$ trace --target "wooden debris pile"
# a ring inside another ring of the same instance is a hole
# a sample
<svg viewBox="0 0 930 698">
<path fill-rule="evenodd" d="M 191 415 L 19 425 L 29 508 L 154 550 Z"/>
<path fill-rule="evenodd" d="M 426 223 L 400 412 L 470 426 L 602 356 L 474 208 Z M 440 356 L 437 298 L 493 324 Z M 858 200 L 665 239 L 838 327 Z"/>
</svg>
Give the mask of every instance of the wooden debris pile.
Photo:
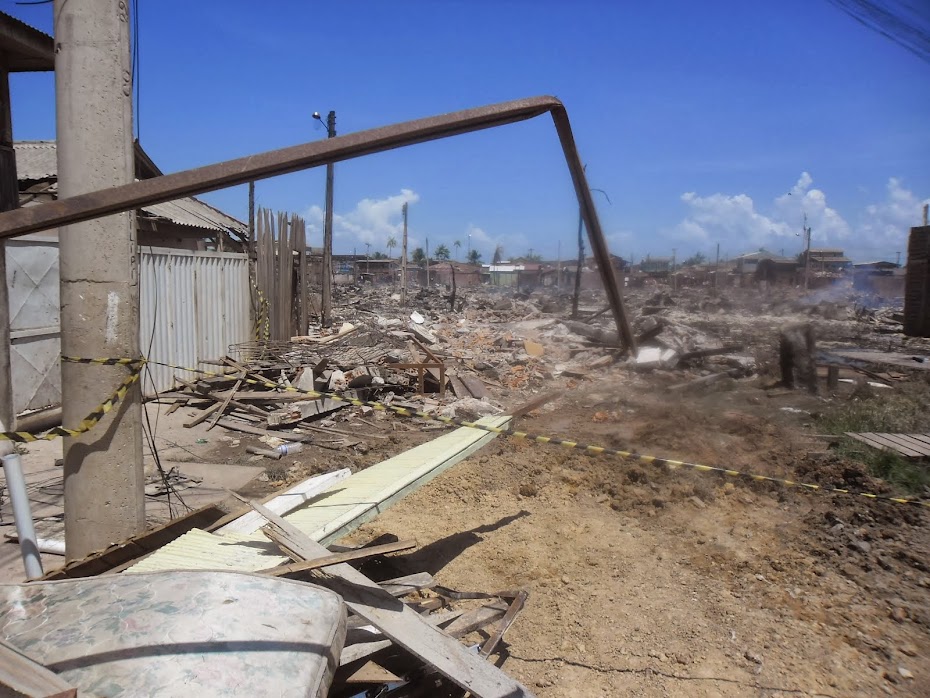
<svg viewBox="0 0 930 698">
<path fill-rule="evenodd" d="M 429 573 L 419 573 L 376 582 L 347 563 L 373 559 L 378 556 L 415 547 L 413 540 L 380 544 L 380 539 L 360 548 L 340 548 L 335 552 L 328 550 L 261 504 L 251 501 L 250 506 L 269 523 L 261 529 L 293 562 L 262 573 L 301 579 L 330 588 L 342 596 L 350 612 L 345 643 L 339 657 L 339 666 L 328 694 L 332 698 L 355 696 L 366 690 L 371 695 L 411 698 L 418 696 L 462 696 L 462 689 L 476 696 L 531 696 L 527 690 L 488 661 L 492 654 L 500 654 L 504 635 L 522 610 L 529 594 L 523 590 L 494 593 L 459 592 L 439 586 Z"/>
<path fill-rule="evenodd" d="M 207 362 L 217 367 L 211 375 L 185 377 L 179 372 L 175 377 L 177 389 L 157 396 L 160 401 L 172 403 L 169 413 L 183 407 L 197 410 L 183 426 L 190 428 L 207 421 L 209 430 L 218 425 L 236 431 L 261 436 L 285 436 L 273 431 L 305 425 L 349 406 L 349 402 L 312 393 L 334 393 L 349 399 L 375 400 L 406 405 L 404 399 L 436 392 L 443 398 L 452 376 L 446 375 L 446 365 L 430 349 L 413 338 L 403 341 L 370 331 L 359 332 L 354 328 L 325 338 L 295 337 L 291 342 L 257 342 L 230 347 L 230 355 L 218 361 Z M 467 396 L 484 395 L 483 387 L 470 380 L 474 391 L 467 390 L 461 382 L 452 383 L 456 390 Z M 291 441 L 306 441 L 310 439 L 286 432 Z"/>
</svg>

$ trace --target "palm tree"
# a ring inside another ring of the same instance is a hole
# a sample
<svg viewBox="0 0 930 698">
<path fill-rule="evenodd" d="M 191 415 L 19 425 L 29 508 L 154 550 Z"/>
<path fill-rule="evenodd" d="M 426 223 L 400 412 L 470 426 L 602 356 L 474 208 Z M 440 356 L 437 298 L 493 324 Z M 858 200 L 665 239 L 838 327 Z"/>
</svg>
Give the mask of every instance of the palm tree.
<svg viewBox="0 0 930 698">
<path fill-rule="evenodd" d="M 386 246 L 389 251 L 389 255 L 393 256 L 392 255 L 392 250 L 397 246 L 397 242 L 394 236 L 390 236 L 386 242 Z"/>
<path fill-rule="evenodd" d="M 444 261 L 449 259 L 450 255 L 449 249 L 445 244 L 441 244 L 435 251 L 434 255 L 437 260 Z"/>
<path fill-rule="evenodd" d="M 476 265 L 481 263 L 481 255 L 476 249 L 472 249 L 468 256 L 468 260 L 471 264 Z"/>
<path fill-rule="evenodd" d="M 456 255 L 455 257 L 457 262 L 457 259 L 459 251 L 459 250 L 462 244 L 460 240 L 455 240 L 453 244 L 454 247 L 456 251 Z"/>
</svg>

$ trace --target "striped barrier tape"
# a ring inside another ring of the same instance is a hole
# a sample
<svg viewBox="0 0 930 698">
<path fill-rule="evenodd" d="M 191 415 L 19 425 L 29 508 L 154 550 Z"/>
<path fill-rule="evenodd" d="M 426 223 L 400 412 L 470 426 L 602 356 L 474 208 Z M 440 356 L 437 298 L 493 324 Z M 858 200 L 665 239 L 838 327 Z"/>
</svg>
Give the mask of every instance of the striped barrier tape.
<svg viewBox="0 0 930 698">
<path fill-rule="evenodd" d="M 39 436 L 26 432 L 17 431 L 7 432 L 0 432 L 0 440 L 12 441 L 19 443 L 30 443 L 40 441 L 50 441 L 60 437 L 70 436 L 74 437 L 88 432 L 96 426 L 106 414 L 110 412 L 117 403 L 124 398 L 131 386 L 139 380 L 145 361 L 137 359 L 77 359 L 71 361 L 76 363 L 106 365 L 123 365 L 131 367 L 131 372 L 111 395 L 84 418 L 76 428 L 72 429 L 61 426 L 54 428 Z"/>
<path fill-rule="evenodd" d="M 550 444 L 595 455 L 610 456 L 633 462 L 672 469 L 683 468 L 701 472 L 715 473 L 723 476 L 771 483 L 825 493 L 832 493 L 922 507 L 930 509 L 930 502 L 909 498 L 894 497 L 802 482 L 731 469 L 647 455 L 606 447 L 587 444 L 557 437 L 523 432 L 508 428 L 489 426 L 374 401 L 369 401 L 329 392 L 300 390 L 291 386 L 283 386 L 271 381 L 252 378 L 241 378 L 243 383 L 305 395 L 312 398 L 323 398 L 392 413 L 407 417 L 416 417 L 449 425 L 476 429 L 496 434 L 541 444 Z M 201 369 L 141 359 L 110 358 L 92 359 L 64 356 L 61 360 L 76 363 L 107 365 L 125 365 L 133 367 L 133 371 L 110 397 L 83 420 L 77 429 L 54 428 L 41 437 L 23 432 L 0 432 L 0 439 L 24 442 L 53 439 L 62 436 L 76 436 L 90 430 L 126 393 L 131 385 L 137 381 L 145 362 L 211 377 L 221 377 L 230 375 Z"/>
<path fill-rule="evenodd" d="M 848 495 L 903 504 L 911 504 L 930 509 L 930 502 L 900 497 L 893 497 L 867 492 L 857 492 L 843 488 L 802 482 L 726 468 L 646 455 L 604 446 L 596 446 L 551 436 L 529 433 L 501 427 L 495 427 L 396 406 L 370 400 L 364 400 L 335 393 L 312 390 L 300 390 L 291 386 L 282 386 L 272 381 L 244 377 L 243 382 L 286 392 L 298 393 L 313 398 L 325 398 L 361 407 L 367 407 L 400 415 L 404 417 L 416 417 L 453 426 L 470 428 L 541 444 L 550 444 L 595 455 L 610 456 L 640 463 L 673 469 L 681 468 L 762 482 L 769 482 L 790 487 L 798 487 L 808 490 Z M 152 361 L 151 363 L 182 371 L 189 371 L 215 377 L 227 374 Z M 71 357 L 61 357 L 69 362 Z"/>
</svg>

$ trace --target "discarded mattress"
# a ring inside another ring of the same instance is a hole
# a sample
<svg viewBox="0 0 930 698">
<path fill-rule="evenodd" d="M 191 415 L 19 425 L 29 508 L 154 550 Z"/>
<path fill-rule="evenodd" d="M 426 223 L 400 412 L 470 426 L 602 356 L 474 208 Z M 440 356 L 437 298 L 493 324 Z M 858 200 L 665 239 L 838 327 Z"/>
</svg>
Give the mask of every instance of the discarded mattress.
<svg viewBox="0 0 930 698">
<path fill-rule="evenodd" d="M 168 573 L 121 575 L 0 586 L 0 638 L 58 674 L 81 694 L 104 697 L 149 695 L 213 697 L 228 696 L 326 696 L 342 649 L 346 631 L 346 610 L 341 598 L 335 593 L 310 584 L 249 574 L 179 571 Z"/>
</svg>

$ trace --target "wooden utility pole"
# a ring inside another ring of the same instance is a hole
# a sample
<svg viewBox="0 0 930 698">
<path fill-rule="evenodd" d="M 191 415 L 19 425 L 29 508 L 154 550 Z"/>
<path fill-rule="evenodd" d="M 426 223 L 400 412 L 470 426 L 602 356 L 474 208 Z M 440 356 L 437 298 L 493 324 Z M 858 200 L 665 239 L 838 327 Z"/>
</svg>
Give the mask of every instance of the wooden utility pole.
<svg viewBox="0 0 930 698">
<path fill-rule="evenodd" d="M 429 242 L 428 237 L 425 240 L 425 253 L 426 275 L 426 284 L 427 290 L 430 286 L 429 251 Z"/>
<path fill-rule="evenodd" d="M 322 271 L 321 316 L 321 325 L 328 328 L 332 323 L 332 285 L 333 207 L 334 163 L 327 163 L 326 168 L 326 194 L 324 224 Z M 329 111 L 326 124 L 328 138 L 334 138 L 336 134 L 336 111 Z"/>
<path fill-rule="evenodd" d="M 250 181 L 248 185 L 248 214 L 249 218 L 248 223 L 249 235 L 249 239 L 253 241 L 255 234 L 255 181 Z"/>
<path fill-rule="evenodd" d="M 578 315 L 578 311 L 582 271 L 584 263 L 584 238 L 583 215 L 579 206 L 578 235 L 577 234 L 578 243 L 578 257 L 574 285 L 574 289 L 572 305 L 572 318 L 577 319 Z"/>
<path fill-rule="evenodd" d="M 404 202 L 402 207 L 403 219 L 402 257 L 401 260 L 401 303 L 402 307 L 406 307 L 407 299 L 407 265 L 408 243 L 408 202 Z"/>
<path fill-rule="evenodd" d="M 803 230 L 806 238 L 805 261 L 804 286 L 805 290 L 809 288 L 810 266 L 811 233 L 811 229 L 807 224 L 807 217 L 805 212 L 803 220 Z"/>
<path fill-rule="evenodd" d="M 58 180 L 59 198 L 63 200 L 81 194 L 134 182 L 129 14 L 129 3 L 115 0 L 54 0 Z M 139 358 L 139 304 L 138 253 L 134 212 L 130 211 L 60 227 L 61 355 L 96 358 Z M 86 435 L 64 439 L 64 511 L 67 559 L 76 559 L 142 532 L 145 526 L 140 387 L 137 382 L 109 415 Z M 113 392 L 127 376 L 126 367 L 61 362 L 63 425 L 75 426 Z"/>
<path fill-rule="evenodd" d="M 720 245 L 718 241 L 716 248 L 715 274 L 714 281 L 714 289 L 717 290 L 718 288 L 719 271 L 720 253 Z"/>
</svg>

